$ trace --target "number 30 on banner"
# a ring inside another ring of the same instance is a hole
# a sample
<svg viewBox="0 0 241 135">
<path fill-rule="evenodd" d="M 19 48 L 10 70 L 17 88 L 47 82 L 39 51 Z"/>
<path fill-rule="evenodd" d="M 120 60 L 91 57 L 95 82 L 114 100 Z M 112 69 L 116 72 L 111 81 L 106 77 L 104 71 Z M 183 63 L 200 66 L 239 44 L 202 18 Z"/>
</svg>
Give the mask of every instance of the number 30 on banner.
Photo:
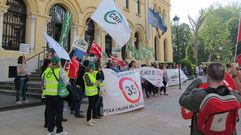
<svg viewBox="0 0 241 135">
<path fill-rule="evenodd" d="M 128 77 L 123 77 L 125 78 L 120 79 L 119 84 L 120 90 L 121 88 L 122 93 L 127 101 L 134 104 L 139 102 L 140 101 L 140 97 L 141 95 L 140 90 L 137 84 L 133 79 Z"/>
</svg>

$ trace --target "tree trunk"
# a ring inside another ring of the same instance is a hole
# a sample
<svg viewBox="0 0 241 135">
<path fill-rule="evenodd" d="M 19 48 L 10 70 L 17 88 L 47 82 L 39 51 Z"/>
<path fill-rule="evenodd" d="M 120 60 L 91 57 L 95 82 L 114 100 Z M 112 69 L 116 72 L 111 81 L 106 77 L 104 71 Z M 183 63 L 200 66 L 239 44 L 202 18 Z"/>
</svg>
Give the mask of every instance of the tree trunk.
<svg viewBox="0 0 241 135">
<path fill-rule="evenodd" d="M 212 55 L 209 51 L 208 62 L 211 62 L 212 60 Z"/>
</svg>

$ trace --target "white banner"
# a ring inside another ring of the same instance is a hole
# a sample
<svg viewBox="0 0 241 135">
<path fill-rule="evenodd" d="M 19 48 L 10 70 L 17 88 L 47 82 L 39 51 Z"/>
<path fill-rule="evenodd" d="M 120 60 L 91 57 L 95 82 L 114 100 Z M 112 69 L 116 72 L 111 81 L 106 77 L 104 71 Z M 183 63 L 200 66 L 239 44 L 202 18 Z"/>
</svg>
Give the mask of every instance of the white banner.
<svg viewBox="0 0 241 135">
<path fill-rule="evenodd" d="M 144 68 L 140 68 L 140 73 L 141 77 L 145 79 L 154 85 L 154 86 L 159 87 L 164 86 L 163 83 L 163 71 L 159 69 L 148 67 L 142 67 Z"/>
<path fill-rule="evenodd" d="M 103 69 L 104 75 L 106 76 L 104 81 L 105 85 L 105 92 L 103 98 L 103 105 L 104 115 L 110 115 L 122 113 L 138 109 L 144 107 L 144 101 L 141 84 L 140 80 L 140 76 L 139 72 L 133 71 L 135 70 L 116 73 L 109 69 Z"/>
<path fill-rule="evenodd" d="M 25 44 L 21 43 L 20 46 L 19 51 L 20 53 L 29 54 L 30 50 L 30 45 L 29 44 Z"/>
<path fill-rule="evenodd" d="M 59 43 L 57 42 L 51 37 L 48 35 L 48 34 L 44 33 L 43 34 L 45 38 L 48 43 L 48 46 L 51 48 L 53 48 L 58 57 L 68 60 L 70 60 L 69 54 L 67 53 L 65 49 L 61 47 Z"/>
<path fill-rule="evenodd" d="M 168 79 L 169 81 L 168 80 L 167 86 L 170 86 L 179 84 L 179 73 L 178 69 L 168 69 L 166 70 L 168 75 Z M 181 79 L 180 77 L 181 83 L 182 83 L 188 79 L 188 78 L 181 69 L 180 71 L 180 75 Z"/>
<path fill-rule="evenodd" d="M 72 46 L 84 52 L 87 52 L 88 47 L 88 43 L 84 40 L 79 37 L 80 36 L 75 36 L 74 39 Z"/>
<path fill-rule="evenodd" d="M 92 19 L 104 29 L 114 40 L 116 42 L 117 48 L 121 48 L 129 41 L 130 37 L 131 30 L 128 25 L 128 23 L 124 15 L 121 11 L 118 6 L 115 2 L 114 0 L 102 0 L 102 1 L 95 12 L 93 14 L 91 17 L 91 19 Z"/>
</svg>

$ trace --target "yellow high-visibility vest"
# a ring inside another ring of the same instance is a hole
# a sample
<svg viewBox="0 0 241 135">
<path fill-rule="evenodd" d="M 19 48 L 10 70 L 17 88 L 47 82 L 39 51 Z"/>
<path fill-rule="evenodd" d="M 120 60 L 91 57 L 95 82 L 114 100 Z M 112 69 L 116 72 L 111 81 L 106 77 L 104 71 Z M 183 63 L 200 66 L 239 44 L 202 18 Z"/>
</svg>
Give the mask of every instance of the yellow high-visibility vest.
<svg viewBox="0 0 241 135">
<path fill-rule="evenodd" d="M 58 95 L 58 82 L 55 77 L 51 68 L 47 68 L 44 72 L 42 76 L 43 79 L 44 77 L 45 83 L 45 87 L 44 85 L 45 90 L 43 91 L 43 95 L 56 96 Z M 61 68 L 56 68 L 58 69 L 54 69 L 54 72 L 57 78 L 58 79 L 59 79 L 60 69 Z"/>
<path fill-rule="evenodd" d="M 88 96 L 94 96 L 98 94 L 98 90 L 97 85 L 89 86 L 87 86 L 86 82 L 85 77 L 83 77 L 85 86 L 85 95 Z M 90 79 L 91 83 L 95 84 L 97 81 L 95 75 L 96 77 L 95 73 L 91 74 L 87 72 L 87 74 L 86 72 L 84 76 L 87 75 L 88 75 L 88 76 Z"/>
</svg>

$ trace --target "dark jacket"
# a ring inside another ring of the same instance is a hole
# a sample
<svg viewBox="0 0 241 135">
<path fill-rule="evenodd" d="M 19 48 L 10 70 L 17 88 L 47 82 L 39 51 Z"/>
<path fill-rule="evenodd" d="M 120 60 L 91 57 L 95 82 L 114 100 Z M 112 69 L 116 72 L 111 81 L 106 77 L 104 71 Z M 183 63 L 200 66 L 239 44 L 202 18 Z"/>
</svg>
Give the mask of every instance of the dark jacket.
<svg viewBox="0 0 241 135">
<path fill-rule="evenodd" d="M 85 68 L 81 66 L 81 68 L 80 68 L 78 73 L 78 77 L 76 81 L 76 85 L 80 85 L 78 86 L 82 87 L 83 91 L 85 86 L 84 82 L 83 77 L 85 73 Z"/>
<path fill-rule="evenodd" d="M 222 96 L 229 94 L 231 94 L 235 96 L 240 103 L 241 103 L 241 97 L 239 92 L 235 91 L 229 91 L 225 86 L 221 86 L 216 89 L 212 88 L 208 88 L 204 90 L 201 90 L 197 88 L 202 84 L 202 82 L 200 78 L 197 78 L 190 84 L 182 95 L 179 100 L 179 104 L 183 107 L 193 112 L 194 114 L 192 118 L 192 124 L 191 131 L 191 135 L 205 135 L 199 131 L 198 132 L 197 125 L 197 113 L 199 112 L 199 108 L 202 101 L 209 93 L 214 93 L 218 94 Z"/>
<path fill-rule="evenodd" d="M 101 81 L 105 80 L 104 79 L 104 75 L 103 71 L 98 71 L 98 72 L 96 76 L 96 80 Z"/>
</svg>

